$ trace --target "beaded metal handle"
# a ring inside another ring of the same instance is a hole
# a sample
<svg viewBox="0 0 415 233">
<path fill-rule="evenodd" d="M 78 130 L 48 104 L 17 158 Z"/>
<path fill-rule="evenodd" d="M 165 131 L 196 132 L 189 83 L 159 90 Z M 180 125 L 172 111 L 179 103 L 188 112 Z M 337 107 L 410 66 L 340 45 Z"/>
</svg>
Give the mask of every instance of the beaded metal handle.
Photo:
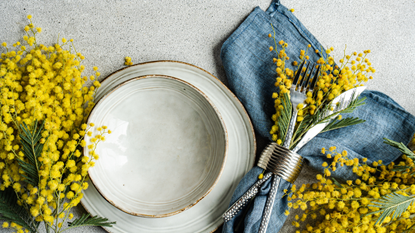
<svg viewBox="0 0 415 233">
<path fill-rule="evenodd" d="M 281 179 L 281 177 L 276 175 L 274 175 L 272 181 L 271 189 L 268 195 L 264 211 L 264 215 L 263 213 L 261 224 L 258 233 L 265 233 L 267 229 L 270 219 L 275 199 L 278 189 Z"/>
<path fill-rule="evenodd" d="M 271 172 L 266 173 L 262 179 L 260 179 L 255 183 L 224 213 L 223 218 L 226 223 L 235 216 L 259 191 L 259 187 L 266 181 L 274 175 L 273 182 L 274 182 L 281 177 L 289 182 L 293 183 L 299 174 L 301 170 L 302 162 L 301 156 L 273 142 L 268 145 L 263 151 L 258 162 L 258 166 Z M 276 191 L 277 189 L 274 185 L 274 188 L 270 187 Z"/>
<path fill-rule="evenodd" d="M 227 222 L 233 218 L 248 202 L 250 200 L 257 194 L 261 185 L 273 175 L 270 171 L 269 173 L 265 174 L 263 178 L 259 180 L 250 187 L 247 192 L 246 192 L 230 207 L 228 209 L 223 215 L 223 218 L 225 222 Z"/>
<path fill-rule="evenodd" d="M 258 166 L 262 168 L 273 172 L 274 174 L 271 186 L 271 189 L 268 195 L 259 230 L 257 231 L 260 233 L 265 233 L 267 229 L 270 219 L 277 192 L 281 181 L 281 177 L 290 182 L 294 182 L 298 176 L 301 170 L 302 166 L 302 158 L 297 154 L 287 149 L 291 140 L 292 132 L 289 131 L 284 142 L 283 146 L 279 146 L 279 145 L 273 142 L 268 145 L 265 151 L 269 153 L 262 154 L 258 163 Z M 295 110 L 293 115 L 296 117 L 296 112 Z M 291 120 L 296 118 L 294 116 Z"/>
</svg>

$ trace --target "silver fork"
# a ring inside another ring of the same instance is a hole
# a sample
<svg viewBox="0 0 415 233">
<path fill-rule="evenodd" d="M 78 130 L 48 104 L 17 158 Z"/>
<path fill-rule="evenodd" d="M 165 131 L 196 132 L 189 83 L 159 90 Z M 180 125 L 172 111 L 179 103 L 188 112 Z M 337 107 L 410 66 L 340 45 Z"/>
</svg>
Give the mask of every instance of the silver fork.
<svg viewBox="0 0 415 233">
<path fill-rule="evenodd" d="M 250 200 L 252 201 L 262 185 L 275 174 L 279 175 L 274 177 L 271 189 L 272 189 L 269 193 L 259 232 L 265 232 L 266 228 L 262 223 L 267 218 L 269 223 L 270 215 L 281 177 L 289 182 L 293 183 L 301 171 L 302 161 L 301 156 L 296 153 L 298 151 L 307 143 L 326 127 L 331 121 L 331 120 L 314 125 L 303 137 L 297 145 L 291 150 L 278 145 L 274 142 L 272 142 L 263 150 L 257 165 L 262 168 L 268 171 L 264 176 L 253 184 L 224 214 L 223 217 L 226 222 L 233 218 Z M 322 119 L 334 113 L 339 112 L 344 109 L 363 92 L 366 87 L 356 87 L 343 93 L 334 99 L 332 103 L 331 103 L 334 109 L 324 113 L 323 114 Z M 309 86 L 309 90 L 312 91 L 317 80 L 320 69 L 319 68 Z M 330 119 L 334 119 L 338 115 L 334 114 Z M 270 199 L 271 195 L 275 197 Z"/>
<path fill-rule="evenodd" d="M 258 163 L 258 166 L 269 171 L 265 174 L 263 178 L 259 180 L 254 184 L 236 201 L 224 212 L 223 218 L 226 222 L 233 218 L 250 200 L 251 202 L 258 192 L 261 185 L 266 181 L 273 176 L 273 170 L 268 168 L 268 160 L 265 164 L 261 159 Z M 305 75 L 301 82 L 299 83 L 300 77 L 302 70 L 304 66 L 304 62 L 303 62 L 297 72 L 293 80 L 293 85 L 290 90 L 290 93 L 297 93 L 299 91 L 302 96 L 304 96 L 303 100 L 297 103 L 297 105 L 305 100 L 307 90 L 312 91 L 317 81 L 318 75 L 320 68 L 318 69 L 311 82 L 310 85 L 308 85 L 311 74 L 314 69 L 314 65 L 308 77 Z M 293 115 L 290 121 L 291 127 L 289 125 L 288 129 L 293 128 L 286 133 L 286 138 L 284 142 L 289 143 L 293 134 L 293 130 L 295 125 L 296 117 L 298 113 L 295 105 Z M 274 148 L 278 148 L 276 143 L 273 142 L 263 150 L 261 158 L 265 158 L 269 154 L 273 154 Z M 293 183 L 295 179 L 299 172 L 299 170 L 293 171 L 284 170 L 288 173 L 293 173 L 282 177 L 289 177 L 292 178 L 288 181 Z M 273 184 L 275 188 L 275 183 L 279 184 L 278 179 L 279 181 L 280 177 L 275 175 Z M 269 209 L 268 223 L 269 222 L 270 212 L 271 209 L 267 208 Z M 295 90 L 298 84 L 300 84 L 298 90 Z M 275 194 L 278 188 L 277 186 L 274 190 Z M 269 194 L 273 196 L 272 200 L 274 201 L 275 195 Z M 290 163 L 296 164 L 297 162 L 291 162 Z M 306 73 L 307 72 L 308 68 L 307 66 Z M 272 205 L 273 203 L 267 203 Z M 262 221 L 264 221 L 264 217 Z"/>
<path fill-rule="evenodd" d="M 329 120 L 318 124 L 309 129 L 296 146 L 291 150 L 281 146 L 274 142 L 270 143 L 263 151 L 259 160 L 258 166 L 274 173 L 271 189 L 267 198 L 267 201 L 262 220 L 259 232 L 266 232 L 266 225 L 263 225 L 264 219 L 269 219 L 274 202 L 274 198 L 270 199 L 277 192 L 281 177 L 282 178 L 289 182 L 293 183 L 301 171 L 302 163 L 302 157 L 296 153 L 300 149 L 326 127 L 332 120 L 338 116 L 339 112 L 343 110 L 363 92 L 366 87 L 356 87 L 343 93 L 334 99 L 331 105 L 334 108 L 323 113 L 320 119 L 323 119 L 330 116 Z M 268 178 L 272 176 L 263 176 Z"/>
<path fill-rule="evenodd" d="M 294 132 L 295 125 L 296 119 L 297 121 L 298 110 L 297 108 L 298 104 L 303 103 L 307 97 L 306 95 L 307 91 L 313 92 L 315 85 L 317 81 L 320 69 L 320 65 L 318 68 L 310 84 L 309 82 L 310 78 L 314 70 L 314 64 L 308 76 L 306 71 L 308 71 L 311 63 L 308 64 L 304 72 L 304 77 L 300 80 L 301 75 L 305 61 L 300 65 L 300 66 L 293 80 L 292 85 L 290 89 L 290 98 L 292 105 L 292 110 L 293 108 L 292 114 L 283 145 L 283 147 L 289 148 L 290 143 Z M 305 103 L 304 107 L 307 105 Z"/>
<path fill-rule="evenodd" d="M 293 135 L 298 113 L 297 105 L 304 102 L 307 97 L 306 95 L 307 91 L 313 91 L 319 75 L 320 67 L 317 70 L 311 82 L 309 84 L 310 78 L 314 70 L 315 65 L 313 65 L 309 75 L 307 75 L 311 62 L 307 66 L 304 72 L 304 75 L 302 79 L 300 79 L 301 75 L 305 62 L 304 60 L 300 66 L 293 80 L 292 85 L 290 89 L 290 98 L 292 106 L 292 114 L 282 147 L 288 149 Z M 291 158 L 286 158 L 280 157 L 276 163 L 281 167 L 291 167 L 284 160 L 291 162 L 295 169 L 289 169 L 296 174 L 284 174 L 286 173 L 291 173 L 285 169 L 279 173 L 274 173 L 271 185 L 271 189 L 267 198 L 267 199 L 259 230 L 258 233 L 265 233 L 267 229 L 275 199 L 276 193 L 277 193 L 281 178 L 281 176 L 286 177 L 295 177 L 293 183 L 301 168 L 301 157 L 296 155 L 297 159 L 294 159 L 294 156 L 290 156 L 287 154 L 285 155 Z M 271 170 L 267 168 L 269 163 L 265 163 L 267 167 L 261 167 L 265 165 L 259 160 L 258 166 L 264 169 Z M 296 161 L 289 161 L 294 160 Z"/>
</svg>

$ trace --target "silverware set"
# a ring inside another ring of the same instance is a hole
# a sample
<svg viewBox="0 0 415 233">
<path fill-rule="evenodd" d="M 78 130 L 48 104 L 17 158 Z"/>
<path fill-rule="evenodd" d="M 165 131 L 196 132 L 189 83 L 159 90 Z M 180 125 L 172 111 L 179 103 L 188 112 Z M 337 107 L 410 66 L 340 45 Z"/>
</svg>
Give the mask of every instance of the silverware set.
<svg viewBox="0 0 415 233">
<path fill-rule="evenodd" d="M 309 63 L 305 69 L 303 69 L 305 62 L 303 62 L 295 75 L 290 91 L 290 98 L 292 106 L 292 113 L 289 125 L 285 137 L 282 147 L 273 141 L 263 150 L 257 165 L 267 171 L 264 176 L 255 183 L 224 213 L 223 217 L 225 222 L 230 220 L 251 200 L 255 197 L 263 183 L 272 177 L 271 189 L 268 195 L 259 230 L 260 233 L 265 233 L 267 229 L 275 199 L 276 194 L 281 180 L 281 178 L 293 184 L 300 172 L 302 167 L 303 161 L 302 157 L 296 153 L 307 143 L 325 128 L 334 118 L 338 116 L 337 112 L 339 112 L 349 106 L 351 102 L 359 96 L 366 87 L 357 87 L 343 93 L 334 99 L 331 103 L 331 108 L 329 108 L 321 115 L 320 119 L 324 119 L 330 116 L 330 119 L 322 122 L 310 128 L 292 150 L 289 150 L 294 130 L 298 112 L 297 105 L 303 103 L 307 97 L 306 94 L 309 91 L 313 92 L 320 72 L 320 65 L 312 76 L 316 64 Z M 307 73 L 311 65 L 311 72 Z"/>
</svg>

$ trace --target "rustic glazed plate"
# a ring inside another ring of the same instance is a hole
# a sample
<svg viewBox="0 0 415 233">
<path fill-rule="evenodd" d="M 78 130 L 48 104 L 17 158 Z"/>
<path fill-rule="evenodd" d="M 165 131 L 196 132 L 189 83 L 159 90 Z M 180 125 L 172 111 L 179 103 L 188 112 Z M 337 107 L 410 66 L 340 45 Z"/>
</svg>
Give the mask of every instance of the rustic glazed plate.
<svg viewBox="0 0 415 233">
<path fill-rule="evenodd" d="M 213 190 L 195 206 L 179 214 L 163 218 L 146 218 L 130 215 L 118 209 L 109 203 L 103 198 L 92 184 L 84 192 L 84 196 L 81 202 L 85 209 L 92 215 L 97 215 L 105 217 L 112 221 L 118 222 L 112 227 L 104 229 L 110 232 L 151 232 L 162 233 L 185 232 L 211 232 L 217 229 L 223 222 L 222 215 L 228 206 L 232 195 L 239 181 L 253 166 L 255 158 L 255 139 L 253 129 L 249 118 L 242 105 L 229 89 L 216 78 L 205 70 L 186 63 L 174 61 L 154 61 L 127 67 L 108 76 L 103 82 L 97 94 L 98 99 L 103 97 L 113 88 L 123 82 L 139 76 L 157 74 L 172 76 L 188 82 L 207 95 L 222 117 L 228 133 L 228 155 L 222 175 Z"/>
<path fill-rule="evenodd" d="M 227 138 L 226 131 L 219 114 L 204 93 L 185 81 L 173 77 L 161 75 L 149 75 L 135 78 L 124 82 L 118 85 L 99 101 L 92 111 L 88 119 L 88 123 L 92 122 L 98 125 L 106 125 L 113 132 L 106 136 L 106 140 L 98 145 L 96 151 L 100 158 L 94 167 L 89 169 L 89 175 L 92 182 L 103 197 L 110 203 L 121 210 L 132 215 L 147 217 L 167 217 L 181 212 L 193 206 L 206 196 L 212 189 L 218 180 L 225 165 L 227 150 Z M 87 145 L 93 143 L 86 137 Z M 86 146 L 83 154 L 89 154 Z"/>
</svg>

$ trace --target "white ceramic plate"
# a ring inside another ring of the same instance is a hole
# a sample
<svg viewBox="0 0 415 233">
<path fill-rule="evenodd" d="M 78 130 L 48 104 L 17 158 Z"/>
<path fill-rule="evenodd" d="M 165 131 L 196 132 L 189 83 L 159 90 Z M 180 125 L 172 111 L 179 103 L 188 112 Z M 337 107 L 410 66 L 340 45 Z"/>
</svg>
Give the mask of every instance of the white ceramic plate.
<svg viewBox="0 0 415 233">
<path fill-rule="evenodd" d="M 154 232 L 159 233 L 182 232 L 211 232 L 215 230 L 223 223 L 222 214 L 228 207 L 232 194 L 241 178 L 254 166 L 255 152 L 255 139 L 253 129 L 247 114 L 239 101 L 217 78 L 200 68 L 183 62 L 167 61 L 158 61 L 134 65 L 115 72 L 104 80 L 97 94 L 99 99 L 114 87 L 127 80 L 145 75 L 158 74 L 172 76 L 183 80 L 191 84 L 206 94 L 218 110 L 224 121 L 228 134 L 228 157 L 222 175 L 213 190 L 202 200 L 192 208 L 174 216 L 162 218 L 145 218 L 133 216 L 123 212 L 110 204 L 101 196 L 92 184 L 84 193 L 84 197 L 81 202 L 84 207 L 90 214 L 102 216 L 118 223 L 114 227 L 104 229 L 110 232 Z"/>
<path fill-rule="evenodd" d="M 95 187 L 105 199 L 116 207 L 125 212 L 133 215 L 145 217 L 165 217 L 177 214 L 192 207 L 207 195 L 217 182 L 225 165 L 227 150 L 227 134 L 219 113 L 204 94 L 190 84 L 174 77 L 158 75 L 149 75 L 132 79 L 120 84 L 99 101 L 88 118 L 88 123 L 92 122 L 98 125 L 107 125 L 113 132 L 106 136 L 106 141 L 99 144 L 96 151 L 100 158 L 93 168 L 89 169 L 89 175 Z M 86 146 L 83 154 L 89 154 Z M 87 136 L 87 145 L 92 144 Z"/>
</svg>

